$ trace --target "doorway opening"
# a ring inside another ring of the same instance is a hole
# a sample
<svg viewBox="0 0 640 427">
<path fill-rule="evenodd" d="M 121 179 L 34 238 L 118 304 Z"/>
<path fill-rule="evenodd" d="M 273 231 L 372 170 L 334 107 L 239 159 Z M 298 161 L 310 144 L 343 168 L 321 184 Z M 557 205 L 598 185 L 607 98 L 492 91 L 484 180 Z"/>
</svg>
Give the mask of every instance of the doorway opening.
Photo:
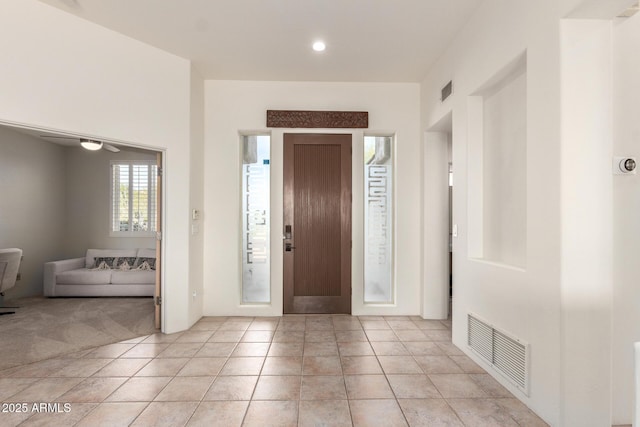
<svg viewBox="0 0 640 427">
<path fill-rule="evenodd" d="M 449 255 L 449 316 L 452 310 L 453 290 L 453 239 L 454 235 L 453 210 L 453 185 L 454 181 L 453 176 L 452 142 L 451 133 L 450 128 L 448 133 L 446 131 L 448 139 L 447 148 L 449 162 L 448 163 L 448 184 L 449 188 L 448 195 L 448 207 L 449 229 L 449 245 L 448 249 Z M 457 225 L 456 227 L 456 238 L 457 236 Z"/>
<path fill-rule="evenodd" d="M 453 273 L 455 260 L 455 238 L 457 234 L 457 227 L 453 218 L 454 199 L 453 186 L 453 176 L 454 172 L 452 134 L 452 113 L 449 113 L 425 133 L 424 160 L 424 275 L 423 289 L 422 317 L 430 319 L 447 319 L 451 313 L 455 282 Z"/>
<path fill-rule="evenodd" d="M 161 309 L 156 303 L 161 295 L 161 242 L 157 240 L 163 224 L 162 177 L 149 171 L 162 170 L 161 152 L 117 141 L 0 121 L 0 173 L 3 183 L 11 184 L 12 188 L 0 205 L 3 216 L 0 226 L 0 247 L 22 247 L 24 256 L 20 269 L 21 280 L 6 294 L 9 299 L 23 302 L 23 313 L 17 310 L 16 319 L 23 318 L 29 313 L 55 308 L 73 317 L 73 307 L 91 305 L 94 313 L 120 320 L 125 325 L 117 330 L 105 328 L 104 334 L 96 333 L 91 339 L 100 338 L 96 344 L 107 344 L 151 333 L 161 328 Z M 89 288 L 83 282 L 71 283 L 75 272 L 67 273 L 68 282 L 51 278 L 45 282 L 45 264 L 69 260 L 82 261 L 75 269 L 89 269 L 89 249 L 120 251 L 120 262 L 116 262 L 112 255 L 99 254 L 119 277 L 106 284 L 91 284 L 95 291 L 83 292 Z M 142 257 L 146 263 L 141 270 L 132 272 L 139 278 L 127 282 L 124 270 L 143 265 Z M 41 336 L 51 326 L 43 323 L 42 327 L 30 325 L 28 329 L 39 330 Z M 129 294 L 119 294 L 115 289 L 124 289 L 133 282 Z M 55 352 L 33 355 L 38 358 L 55 357 Z M 89 146 L 98 150 L 91 151 L 80 146 L 86 139 L 90 142 Z M 42 298 L 46 288 L 54 296 L 63 298 Z M 51 351 L 72 352 L 73 348 L 65 350 L 52 345 Z M 112 292 L 101 296 L 99 288 Z M 34 334 L 33 339 L 37 344 L 39 334 Z M 69 303 L 69 310 L 61 308 Z M 117 190 L 119 198 L 113 197 Z M 72 294 L 75 287 L 78 295 Z"/>
</svg>

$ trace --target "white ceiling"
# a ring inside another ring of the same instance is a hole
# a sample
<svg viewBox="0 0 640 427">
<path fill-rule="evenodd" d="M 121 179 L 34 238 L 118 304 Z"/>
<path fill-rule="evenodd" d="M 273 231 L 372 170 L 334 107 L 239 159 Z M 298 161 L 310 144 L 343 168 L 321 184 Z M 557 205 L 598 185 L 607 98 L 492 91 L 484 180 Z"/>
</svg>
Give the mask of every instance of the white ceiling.
<svg viewBox="0 0 640 427">
<path fill-rule="evenodd" d="M 419 82 L 482 0 L 40 0 L 46 3 L 98 24 L 193 61 L 197 69 L 208 79 L 304 81 L 342 81 Z M 325 53 L 315 53 L 310 47 L 316 39 L 323 39 L 327 45 Z"/>
</svg>

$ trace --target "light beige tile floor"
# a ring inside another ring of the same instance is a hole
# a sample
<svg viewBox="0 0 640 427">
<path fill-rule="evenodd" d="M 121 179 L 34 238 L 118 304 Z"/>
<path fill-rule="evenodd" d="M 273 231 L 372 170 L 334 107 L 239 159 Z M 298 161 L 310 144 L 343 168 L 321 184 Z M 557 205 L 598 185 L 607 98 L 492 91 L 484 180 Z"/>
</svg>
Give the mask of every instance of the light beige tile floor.
<svg viewBox="0 0 640 427">
<path fill-rule="evenodd" d="M 373 316 L 315 315 L 274 318 L 204 317 L 188 331 L 170 335 L 156 334 L 10 369 L 0 372 L 0 401 L 6 404 L 26 404 L 26 412 L 0 413 L 0 426 L 129 426 L 297 426 L 329 425 L 334 426 L 543 426 L 547 425 L 451 342 L 450 322 L 403 316 Z M 44 411 L 34 410 L 33 403 L 51 403 Z"/>
</svg>

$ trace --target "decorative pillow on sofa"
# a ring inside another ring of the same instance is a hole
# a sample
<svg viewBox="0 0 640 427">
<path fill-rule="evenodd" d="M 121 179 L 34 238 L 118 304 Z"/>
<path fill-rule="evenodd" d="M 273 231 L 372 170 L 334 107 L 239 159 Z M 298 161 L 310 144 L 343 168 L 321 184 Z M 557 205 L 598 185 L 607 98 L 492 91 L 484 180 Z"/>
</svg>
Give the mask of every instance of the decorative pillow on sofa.
<svg viewBox="0 0 640 427">
<path fill-rule="evenodd" d="M 138 271 L 139 270 L 155 270 L 155 266 L 156 260 L 155 258 L 144 258 L 142 257 L 137 259 L 136 263 Z"/>
<path fill-rule="evenodd" d="M 132 269 L 135 264 L 137 258 L 135 257 L 118 257 L 115 263 L 114 267 L 117 269 L 125 271 L 130 270 Z"/>
<path fill-rule="evenodd" d="M 97 270 L 106 270 L 114 268 L 114 262 L 116 259 L 116 257 L 95 257 L 94 260 L 95 261 L 94 265 L 94 269 Z"/>
</svg>

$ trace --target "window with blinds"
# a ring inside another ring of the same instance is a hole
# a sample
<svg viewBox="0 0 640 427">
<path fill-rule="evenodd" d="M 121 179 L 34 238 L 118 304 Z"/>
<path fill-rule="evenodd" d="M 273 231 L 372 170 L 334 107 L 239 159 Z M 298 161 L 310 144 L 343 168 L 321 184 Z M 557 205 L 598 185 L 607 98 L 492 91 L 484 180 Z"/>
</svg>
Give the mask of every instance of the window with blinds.
<svg viewBox="0 0 640 427">
<path fill-rule="evenodd" d="M 130 237 L 154 235 L 156 229 L 156 210 L 157 166 L 154 162 L 134 161 L 112 161 L 111 166 L 111 236 L 126 236 Z"/>
</svg>

